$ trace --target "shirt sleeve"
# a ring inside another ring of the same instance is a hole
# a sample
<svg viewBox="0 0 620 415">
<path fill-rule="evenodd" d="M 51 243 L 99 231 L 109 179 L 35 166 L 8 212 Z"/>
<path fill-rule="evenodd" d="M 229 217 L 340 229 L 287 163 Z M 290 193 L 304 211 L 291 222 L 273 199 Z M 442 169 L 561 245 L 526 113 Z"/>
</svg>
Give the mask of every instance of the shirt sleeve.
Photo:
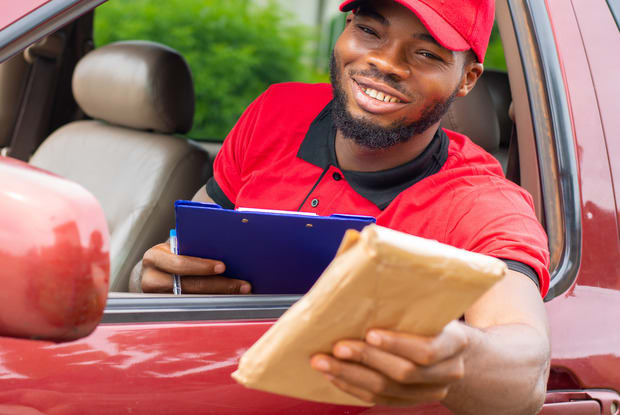
<svg viewBox="0 0 620 415">
<path fill-rule="evenodd" d="M 506 264 L 508 269 L 519 272 L 524 275 L 531 279 L 540 291 L 540 279 L 538 275 L 534 269 L 528 265 L 517 261 L 502 259 Z"/>
<path fill-rule="evenodd" d="M 474 252 L 481 253 L 505 260 L 518 262 L 532 268 L 538 276 L 538 283 L 542 296 L 546 295 L 549 285 L 549 255 L 547 235 L 535 215 L 531 196 L 523 189 L 500 178 L 486 178 L 483 183 L 477 183 L 467 192 L 454 201 L 448 222 L 447 234 L 452 244 Z"/>
<path fill-rule="evenodd" d="M 263 110 L 265 98 L 269 92 L 268 90 L 248 106 L 224 141 L 222 147 L 215 158 L 213 168 L 214 173 L 207 183 L 207 193 L 214 201 L 223 207 L 231 209 L 235 207 L 238 193 L 243 183 L 244 171 L 244 162 L 248 153 L 248 148 L 255 132 L 256 126 Z"/>
</svg>

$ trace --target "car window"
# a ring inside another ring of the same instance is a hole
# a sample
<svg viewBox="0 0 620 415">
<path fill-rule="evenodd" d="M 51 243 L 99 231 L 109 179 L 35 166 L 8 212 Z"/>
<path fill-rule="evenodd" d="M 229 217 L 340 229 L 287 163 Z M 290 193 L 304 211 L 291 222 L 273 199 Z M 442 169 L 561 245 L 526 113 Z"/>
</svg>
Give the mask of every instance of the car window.
<svg viewBox="0 0 620 415">
<path fill-rule="evenodd" d="M 95 43 L 98 47 L 111 42 L 126 39 L 141 39 L 158 41 L 179 50 L 192 66 L 197 90 L 196 124 L 188 136 L 198 140 L 221 140 L 249 102 L 271 83 L 287 81 L 327 81 L 326 55 L 342 28 L 342 14 L 324 20 L 320 27 L 305 26 L 287 11 L 280 8 L 275 3 L 265 6 L 244 2 L 184 1 L 181 8 L 178 1 L 167 2 L 165 6 L 153 0 L 133 3 L 110 1 L 98 7 L 95 16 Z M 533 194 L 539 217 L 550 234 L 554 268 L 562 261 L 566 240 L 564 236 L 566 220 L 554 221 L 561 214 L 561 195 L 555 182 L 545 183 L 546 177 L 555 177 L 541 159 L 541 142 L 533 137 L 545 135 L 532 126 L 519 128 L 520 146 L 533 148 L 531 154 L 521 153 L 521 167 L 527 179 L 522 185 Z M 520 70 L 521 61 L 506 62 L 500 31 L 496 25 L 493 33 L 486 68 L 508 70 L 512 89 L 515 83 L 510 75 Z M 525 96 L 523 102 L 531 108 L 531 97 Z M 212 157 L 219 146 L 215 145 L 210 150 Z M 520 33 L 518 37 L 525 38 L 532 33 Z M 170 7 L 169 11 L 162 11 L 160 7 Z M 556 198 L 547 198 L 551 194 L 556 194 Z M 531 139 L 526 133 L 531 129 Z M 307 48 L 315 48 L 309 54 Z M 543 189 L 546 193 L 542 199 Z"/>
</svg>

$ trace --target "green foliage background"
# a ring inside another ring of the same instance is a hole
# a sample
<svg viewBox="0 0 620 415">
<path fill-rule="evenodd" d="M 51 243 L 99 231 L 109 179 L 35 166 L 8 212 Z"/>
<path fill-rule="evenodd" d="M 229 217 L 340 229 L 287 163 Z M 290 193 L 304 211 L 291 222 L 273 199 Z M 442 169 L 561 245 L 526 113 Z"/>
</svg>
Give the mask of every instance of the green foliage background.
<svg viewBox="0 0 620 415">
<path fill-rule="evenodd" d="M 262 7 L 248 0 L 111 0 L 96 9 L 95 26 L 95 42 L 97 47 L 119 40 L 138 39 L 159 42 L 176 49 L 185 56 L 193 73 L 196 95 L 196 111 L 193 130 L 188 134 L 195 139 L 223 139 L 248 104 L 271 84 L 286 81 L 311 81 L 317 77 L 302 61 L 307 47 L 307 40 L 312 38 L 312 30 L 290 23 L 294 20 L 287 15 L 272 1 Z"/>
<path fill-rule="evenodd" d="M 484 63 L 485 68 L 495 69 L 505 71 L 507 70 L 503 47 L 497 26 L 495 25 L 492 32 Z"/>
<path fill-rule="evenodd" d="M 311 82 L 328 82 L 328 62 L 334 42 L 344 26 L 344 15 L 340 14 L 331 19 L 323 28 L 315 29 L 296 24 L 295 18 L 281 10 L 274 0 L 267 0 L 262 6 L 252 0 L 111 0 L 96 8 L 95 27 L 95 42 L 97 47 L 120 40 L 138 39 L 159 42 L 178 50 L 187 60 L 193 74 L 196 97 L 196 109 L 193 129 L 188 135 L 193 138 L 223 140 L 248 104 L 273 83 L 290 81 Z M 485 66 L 505 70 L 505 62 L 499 34 L 495 28 L 488 51 Z M 323 32 L 320 42 L 316 42 L 319 31 Z"/>
</svg>

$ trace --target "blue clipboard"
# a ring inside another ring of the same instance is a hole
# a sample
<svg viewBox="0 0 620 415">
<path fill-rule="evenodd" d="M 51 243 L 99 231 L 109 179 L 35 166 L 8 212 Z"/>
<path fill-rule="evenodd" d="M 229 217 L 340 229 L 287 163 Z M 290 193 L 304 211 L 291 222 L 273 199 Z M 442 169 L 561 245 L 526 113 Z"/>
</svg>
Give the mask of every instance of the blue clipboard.
<svg viewBox="0 0 620 415">
<path fill-rule="evenodd" d="M 334 257 L 347 229 L 361 230 L 365 226 L 376 222 L 375 217 L 348 215 L 308 216 L 293 213 L 276 213 L 260 211 L 240 211 L 225 209 L 216 204 L 178 200 L 175 204 L 178 254 L 220 260 L 226 265 L 225 276 L 251 282 L 254 294 L 303 294 L 308 291 Z"/>
</svg>

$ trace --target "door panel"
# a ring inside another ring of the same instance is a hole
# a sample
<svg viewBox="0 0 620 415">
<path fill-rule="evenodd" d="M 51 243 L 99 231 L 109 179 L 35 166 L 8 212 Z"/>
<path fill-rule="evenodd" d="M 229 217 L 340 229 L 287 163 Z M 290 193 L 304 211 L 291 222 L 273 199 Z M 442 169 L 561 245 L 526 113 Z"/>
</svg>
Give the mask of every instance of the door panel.
<svg viewBox="0 0 620 415">
<path fill-rule="evenodd" d="M 35 409 L 44 413 L 134 414 L 184 413 L 188 414 L 215 413 L 220 414 L 239 413 L 272 414 L 307 413 L 336 414 L 341 413 L 356 414 L 370 409 L 361 407 L 344 407 L 308 402 L 247 389 L 237 384 L 230 376 L 243 352 L 271 326 L 271 321 L 239 321 L 225 323 L 211 322 L 185 323 L 103 324 L 90 337 L 65 344 L 2 338 L 0 353 L 0 406 L 18 406 Z"/>
</svg>

